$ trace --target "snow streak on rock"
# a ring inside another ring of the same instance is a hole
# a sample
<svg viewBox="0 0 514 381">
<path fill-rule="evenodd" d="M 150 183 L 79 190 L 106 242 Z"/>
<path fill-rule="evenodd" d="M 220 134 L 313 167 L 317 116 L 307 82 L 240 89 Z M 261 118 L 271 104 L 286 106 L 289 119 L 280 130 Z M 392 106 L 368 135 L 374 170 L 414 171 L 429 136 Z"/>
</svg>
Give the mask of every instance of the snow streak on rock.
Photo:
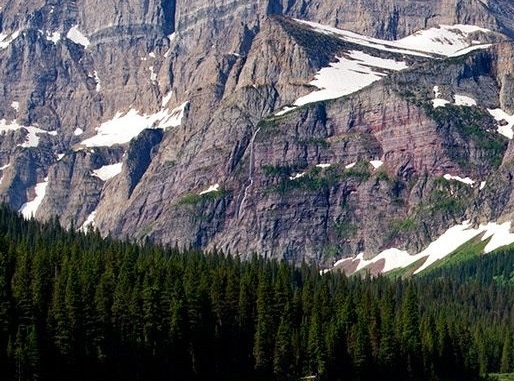
<svg viewBox="0 0 514 381">
<path fill-rule="evenodd" d="M 124 114 L 118 112 L 114 118 L 102 124 L 97 130 L 97 134 L 81 142 L 81 145 L 88 147 L 111 146 L 118 144 L 125 144 L 138 135 L 145 129 L 150 128 L 160 128 L 165 129 L 180 126 L 188 102 L 186 102 L 173 110 L 163 109 L 154 114 L 140 114 L 137 110 L 133 109 Z"/>
<path fill-rule="evenodd" d="M 36 196 L 32 201 L 27 202 L 23 204 L 19 211 L 23 216 L 27 219 L 34 217 L 42 201 L 45 196 L 48 183 L 48 178 L 45 178 L 43 182 L 36 184 L 35 188 L 35 192 Z"/>
<path fill-rule="evenodd" d="M 68 39 L 79 45 L 81 45 L 85 48 L 86 48 L 90 45 L 90 41 L 89 40 L 83 33 L 79 31 L 78 26 L 79 25 L 74 25 L 68 32 L 66 36 Z"/>
<path fill-rule="evenodd" d="M 514 233 L 510 233 L 511 225 L 510 221 L 502 224 L 492 223 L 481 225 L 477 228 L 472 228 L 470 221 L 466 221 L 461 224 L 450 228 L 424 250 L 416 255 L 411 255 L 406 251 L 400 250 L 396 248 L 391 248 L 383 251 L 376 256 L 369 260 L 364 260 L 364 252 L 353 258 L 347 258 L 339 260 L 334 265 L 334 269 L 342 266 L 357 262 L 357 266 L 355 272 L 362 270 L 382 260 L 386 262 L 381 272 L 385 273 L 398 268 L 405 268 L 419 261 L 423 263 L 413 272 L 416 274 L 426 269 L 438 261 L 444 258 L 453 252 L 462 245 L 475 237 L 482 234 L 481 240 L 490 239 L 484 249 L 484 253 L 488 253 L 500 247 L 514 243 Z"/>
</svg>

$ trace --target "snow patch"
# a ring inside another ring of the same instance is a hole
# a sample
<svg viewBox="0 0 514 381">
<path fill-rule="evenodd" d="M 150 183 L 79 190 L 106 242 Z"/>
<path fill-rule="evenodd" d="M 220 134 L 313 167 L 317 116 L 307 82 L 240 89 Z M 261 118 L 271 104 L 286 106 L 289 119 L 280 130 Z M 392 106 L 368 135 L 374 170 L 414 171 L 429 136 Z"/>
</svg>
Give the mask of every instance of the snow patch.
<svg viewBox="0 0 514 381">
<path fill-rule="evenodd" d="M 58 154 L 56 155 L 57 161 L 59 161 L 66 155 L 63 153 Z"/>
<path fill-rule="evenodd" d="M 219 190 L 219 186 L 220 187 L 218 183 L 212 185 L 207 189 L 199 193 L 199 195 L 203 195 L 209 193 L 215 192 Z"/>
<path fill-rule="evenodd" d="M 433 99 L 432 101 L 434 109 L 435 108 L 440 107 L 444 107 L 445 105 L 450 103 L 450 102 L 444 99 Z"/>
<path fill-rule="evenodd" d="M 485 187 L 486 183 L 486 181 L 482 181 L 480 184 L 479 190 L 481 190 Z"/>
<path fill-rule="evenodd" d="M 185 110 L 189 104 L 189 101 L 187 101 L 175 108 L 162 120 L 160 125 L 158 126 L 161 128 L 166 129 L 172 127 L 176 127 L 180 126 L 185 112 Z"/>
<path fill-rule="evenodd" d="M 173 93 L 174 92 L 170 91 L 162 98 L 162 105 L 161 103 L 162 108 L 166 107 L 170 100 L 171 100 Z"/>
<path fill-rule="evenodd" d="M 5 165 L 1 167 L 0 166 L 0 171 L 2 171 L 2 176 L 0 178 L 0 184 L 2 184 L 4 178 L 4 174 L 3 171 L 9 167 L 10 167 L 10 163 Z"/>
<path fill-rule="evenodd" d="M 343 264 L 359 262 L 355 271 L 358 271 L 381 260 L 386 260 L 382 272 L 388 272 L 397 268 L 405 268 L 419 260 L 426 259 L 423 263 L 414 273 L 416 274 L 424 270 L 439 260 L 443 259 L 465 243 L 477 236 L 483 234 L 481 241 L 491 238 L 484 249 L 484 253 L 488 253 L 500 247 L 514 243 L 514 233 L 510 233 L 511 227 L 511 222 L 506 222 L 502 224 L 490 223 L 481 225 L 477 228 L 471 228 L 470 221 L 464 221 L 463 223 L 450 228 L 426 248 L 426 249 L 415 255 L 410 255 L 407 251 L 391 248 L 383 251 L 373 258 L 365 261 L 363 252 L 354 258 L 345 258 L 338 261 L 334 264 L 334 268 Z"/>
<path fill-rule="evenodd" d="M 154 67 L 152 66 L 149 67 L 150 75 L 150 79 L 152 82 L 156 82 L 157 80 L 157 74 L 154 70 Z"/>
<path fill-rule="evenodd" d="M 514 115 L 510 115 L 498 107 L 497 109 L 488 109 L 488 111 L 498 123 L 498 133 L 503 135 L 509 139 L 513 139 L 514 134 L 512 129 L 514 125 Z"/>
<path fill-rule="evenodd" d="M 284 106 L 281 110 L 275 113 L 276 116 L 280 116 L 284 115 L 289 112 L 297 108 L 293 106 Z"/>
<path fill-rule="evenodd" d="M 439 90 L 439 85 L 438 87 L 437 85 L 433 87 L 434 97 L 435 97 L 432 101 L 433 104 L 433 108 L 442 107 L 446 106 L 445 105 L 450 103 L 449 101 L 444 99 L 440 98 L 441 94 Z"/>
<path fill-rule="evenodd" d="M 15 31 L 14 33 L 7 35 L 9 34 L 0 33 L 0 49 L 5 49 L 20 35 L 20 31 Z"/>
<path fill-rule="evenodd" d="M 112 146 L 116 144 L 125 144 L 138 135 L 145 129 L 150 128 L 160 128 L 165 130 L 168 128 L 180 126 L 186 108 L 189 102 L 186 102 L 171 111 L 167 109 L 162 109 L 158 112 L 150 115 L 145 114 L 141 115 L 137 110 L 133 109 L 124 114 L 118 112 L 113 119 L 103 123 L 101 126 L 96 128 L 98 134 L 85 140 L 79 144 L 89 147 Z"/>
<path fill-rule="evenodd" d="M 434 96 L 436 99 L 440 97 L 441 96 L 441 92 L 439 90 L 439 86 L 435 85 L 433 88 Z"/>
<path fill-rule="evenodd" d="M 477 104 L 476 100 L 470 97 L 462 95 L 454 94 L 455 104 L 458 106 L 476 106 Z"/>
<path fill-rule="evenodd" d="M 346 41 L 380 50 L 416 56 L 421 56 L 430 57 L 435 55 L 452 57 L 466 54 L 477 49 L 485 49 L 491 45 L 478 41 L 470 41 L 470 34 L 477 32 L 487 33 L 491 33 L 490 30 L 476 26 L 459 24 L 453 25 L 443 25 L 425 30 L 424 29 L 402 39 L 394 41 L 387 41 L 368 37 L 352 32 L 312 22 L 295 19 L 296 21 L 305 25 L 309 25 L 315 32 L 326 34 L 333 35 Z"/>
<path fill-rule="evenodd" d="M 17 113 L 19 110 L 20 103 L 18 101 L 14 101 L 11 104 L 11 106 Z"/>
<path fill-rule="evenodd" d="M 388 59 L 379 58 L 353 49 L 342 57 L 336 57 L 338 62 L 330 63 L 328 67 L 324 67 L 315 75 L 315 79 L 309 83 L 319 89 L 299 98 L 294 102 L 294 106 L 301 106 L 310 103 L 338 98 L 355 92 L 385 77 L 389 71 L 399 71 L 408 68 L 405 62 Z"/>
<path fill-rule="evenodd" d="M 58 31 L 51 32 L 47 30 L 45 36 L 47 40 L 52 42 L 55 44 L 56 44 L 60 41 L 61 37 L 61 33 Z"/>
<path fill-rule="evenodd" d="M 122 163 L 117 163 L 115 164 L 102 166 L 99 169 L 93 170 L 93 176 L 95 176 L 99 178 L 104 181 L 107 181 L 122 172 Z"/>
<path fill-rule="evenodd" d="M 372 160 L 374 161 L 370 161 L 370 163 L 374 168 L 375 170 L 379 168 L 384 164 L 383 161 L 379 160 Z"/>
<path fill-rule="evenodd" d="M 149 55 L 151 58 L 155 58 L 156 56 L 157 55 L 153 52 L 150 52 Z"/>
<path fill-rule="evenodd" d="M 101 91 L 102 87 L 101 88 L 101 83 L 100 79 L 96 70 L 94 70 L 92 75 L 89 76 L 93 78 L 94 78 L 96 85 L 96 91 L 99 92 Z"/>
<path fill-rule="evenodd" d="M 475 181 L 466 176 L 465 178 L 458 176 L 453 176 L 449 174 L 445 174 L 443 177 L 447 180 L 455 180 L 463 183 L 468 185 L 472 185 L 476 182 Z"/>
<path fill-rule="evenodd" d="M 79 45 L 81 45 L 85 48 L 86 48 L 90 45 L 90 41 L 89 40 L 84 34 L 79 31 L 78 26 L 79 25 L 75 25 L 69 30 L 66 36 L 68 39 Z"/>
<path fill-rule="evenodd" d="M 31 201 L 27 202 L 23 204 L 19 211 L 23 215 L 25 219 L 29 219 L 33 217 L 36 213 L 46 193 L 46 189 L 48 184 L 48 177 L 42 182 L 36 184 L 35 189 L 36 197 Z"/>
<path fill-rule="evenodd" d="M 19 124 L 14 120 L 9 123 L 4 119 L 0 119 L 0 133 L 25 129 L 28 133 L 26 137 L 26 141 L 18 146 L 25 147 L 37 147 L 39 144 L 39 138 L 38 134 L 48 134 L 53 136 L 57 136 L 57 131 L 49 131 L 43 130 L 37 127 L 31 126 L 24 126 Z"/>
<path fill-rule="evenodd" d="M 328 163 L 320 163 L 322 164 L 317 164 L 316 167 L 324 169 L 328 168 L 332 165 Z"/>
<path fill-rule="evenodd" d="M 490 30 L 476 26 L 457 24 L 455 25 L 440 25 L 439 28 L 431 28 L 426 30 L 422 30 L 404 38 L 394 42 L 394 45 L 407 49 L 451 57 L 466 54 L 474 50 L 487 48 L 491 44 L 485 44 L 478 41 L 469 41 L 469 35 L 476 32 L 490 33 Z"/>
<path fill-rule="evenodd" d="M 43 130 L 39 128 L 31 126 L 25 127 L 24 127 L 28 132 L 27 136 L 26 137 L 26 141 L 22 144 L 19 146 L 27 148 L 34 147 L 38 147 L 40 139 L 38 135 L 41 134 L 46 134 L 50 135 L 55 136 L 57 135 L 57 131 L 49 131 Z"/>
<path fill-rule="evenodd" d="M 354 163 L 351 163 L 345 166 L 346 169 L 350 169 L 354 167 L 356 164 L 356 162 L 352 162 Z"/>
<path fill-rule="evenodd" d="M 291 180 L 295 180 L 300 178 L 304 176 L 305 174 L 305 172 L 301 172 L 303 173 L 297 173 L 293 176 L 290 176 L 289 179 Z"/>
<path fill-rule="evenodd" d="M 299 23 L 310 26 L 315 32 L 332 35 L 345 41 L 380 50 L 414 56 L 423 56 L 435 58 L 443 56 L 452 57 L 467 53 L 473 50 L 487 48 L 491 44 L 484 44 L 479 41 L 470 41 L 470 34 L 477 32 L 490 33 L 490 30 L 476 26 L 462 25 L 445 25 L 417 32 L 412 35 L 397 41 L 389 41 L 363 36 L 355 33 L 316 23 L 295 19 Z M 338 61 L 320 70 L 310 84 L 319 89 L 298 99 L 292 105 L 296 107 L 315 102 L 338 98 L 355 92 L 379 80 L 392 71 L 399 71 L 408 68 L 406 62 L 380 58 L 354 49 L 340 57 L 336 57 Z M 443 106 L 451 102 L 441 99 L 436 93 L 436 97 L 433 101 L 434 108 Z M 291 106 L 287 106 L 274 115 L 280 116 L 292 110 Z M 455 102 L 468 102 L 470 98 L 461 98 Z"/>
<path fill-rule="evenodd" d="M 96 227 L 94 222 L 96 215 L 96 210 L 91 213 L 90 213 L 85 221 L 79 229 L 81 231 L 86 233 L 91 229 Z"/>
<path fill-rule="evenodd" d="M 176 33 L 173 33 L 167 36 L 167 37 L 169 41 L 170 46 L 171 45 L 173 41 L 174 41 L 176 37 Z M 168 58 L 170 56 L 171 52 L 171 46 L 165 54 L 164 53 L 164 58 Z"/>
<path fill-rule="evenodd" d="M 74 135 L 77 136 L 81 135 L 85 132 L 80 128 L 76 128 L 74 131 Z"/>
<path fill-rule="evenodd" d="M 482 242 L 490 237 L 492 238 L 488 243 L 484 249 L 484 253 L 488 253 L 499 248 L 503 246 L 509 245 L 514 242 L 514 234 L 510 232 L 511 228 L 511 222 L 506 222 L 500 225 L 494 223 L 490 223 L 484 226 L 485 232 L 484 236 L 482 238 Z"/>
</svg>

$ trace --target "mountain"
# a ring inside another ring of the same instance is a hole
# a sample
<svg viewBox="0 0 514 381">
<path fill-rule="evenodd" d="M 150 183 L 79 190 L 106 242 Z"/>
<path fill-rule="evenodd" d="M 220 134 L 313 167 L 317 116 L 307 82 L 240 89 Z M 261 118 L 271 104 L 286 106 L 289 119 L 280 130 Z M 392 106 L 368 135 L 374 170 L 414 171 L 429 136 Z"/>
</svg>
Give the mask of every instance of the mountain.
<svg viewBox="0 0 514 381">
<path fill-rule="evenodd" d="M 254 252 L 270 257 L 332 265 L 335 260 L 359 255 L 364 260 L 396 251 L 406 255 L 420 253 L 450 229 L 469 226 L 483 232 L 482 226 L 502 226 L 501 245 L 514 241 L 509 232 L 512 212 L 514 80 L 514 6 L 498 0 L 383 1 L 338 1 L 325 5 L 312 1 L 146 1 L 141 4 L 132 0 L 113 5 L 98 1 L 36 1 L 0 0 L 0 131 L 1 200 L 28 217 L 46 220 L 56 215 L 66 228 L 98 229 L 101 234 L 186 247 L 217 248 L 247 256 Z"/>
</svg>

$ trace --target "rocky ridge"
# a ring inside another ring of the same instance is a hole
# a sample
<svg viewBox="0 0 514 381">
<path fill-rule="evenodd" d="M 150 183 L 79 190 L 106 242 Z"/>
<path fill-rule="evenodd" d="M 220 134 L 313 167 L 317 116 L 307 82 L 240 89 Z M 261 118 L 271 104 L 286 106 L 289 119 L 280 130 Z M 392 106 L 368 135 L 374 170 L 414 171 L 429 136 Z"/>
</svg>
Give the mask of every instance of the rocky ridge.
<svg viewBox="0 0 514 381">
<path fill-rule="evenodd" d="M 511 176 L 512 143 L 497 132 L 497 122 L 486 110 L 499 108 L 508 113 L 514 112 L 512 100 L 513 46 L 507 36 L 514 36 L 509 10 L 496 1 L 434 1 L 429 3 L 388 1 L 378 7 L 374 1 L 363 0 L 349 6 L 347 0 L 324 6 L 316 2 L 194 1 L 186 3 L 171 1 L 125 2 L 115 5 L 91 0 L 72 2 L 55 0 L 24 3 L 20 1 L 1 1 L 0 77 L 4 86 L 0 98 L 0 112 L 6 132 L 1 136 L 0 153 L 3 177 L 0 183 L 1 199 L 17 209 L 34 198 L 36 184 L 46 183 L 46 193 L 35 215 L 42 220 L 56 214 L 65 226 L 81 227 L 87 221 L 105 234 L 164 243 L 223 249 L 245 254 L 254 251 L 266 256 L 329 263 L 338 258 L 362 253 L 370 257 L 392 246 L 418 252 L 449 227 L 467 218 L 478 222 L 506 219 L 513 211 Z M 419 30 L 442 24 L 473 24 L 504 34 L 478 33 L 469 36 L 492 46 L 450 59 L 409 54 L 360 45 L 299 23 L 294 18 L 308 20 L 387 40 L 397 40 Z M 319 70 L 356 51 L 379 59 L 405 63 L 410 69 L 402 71 L 380 69 L 385 78 L 342 98 L 302 106 L 280 116 L 276 113 L 313 90 L 309 83 Z M 134 130 L 131 142 L 101 146 L 87 144 L 101 126 L 109 129 L 116 119 L 116 129 Z M 105 181 L 94 174 L 94 170 L 121 163 L 121 172 Z M 474 187 L 441 178 L 447 173 L 475 178 Z M 38 145 L 26 146 L 31 130 L 14 125 L 41 129 Z M 433 108 L 435 85 L 441 97 L 455 104 Z M 456 95 L 472 98 L 477 106 L 455 105 Z M 486 181 L 483 189 L 475 185 Z"/>
</svg>

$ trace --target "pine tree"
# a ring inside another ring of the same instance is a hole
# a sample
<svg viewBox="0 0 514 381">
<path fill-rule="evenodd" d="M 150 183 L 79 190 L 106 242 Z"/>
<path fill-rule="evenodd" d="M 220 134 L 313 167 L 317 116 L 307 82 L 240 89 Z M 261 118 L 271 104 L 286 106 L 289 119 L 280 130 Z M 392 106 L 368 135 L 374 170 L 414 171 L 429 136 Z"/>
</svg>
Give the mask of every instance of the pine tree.
<svg viewBox="0 0 514 381">
<path fill-rule="evenodd" d="M 409 285 L 406 290 L 404 295 L 400 313 L 400 332 L 402 351 L 406 361 L 407 374 L 411 377 L 419 376 L 422 372 L 421 340 L 419 331 L 420 321 L 419 302 L 413 285 Z"/>
<path fill-rule="evenodd" d="M 510 333 L 505 334 L 505 339 L 503 345 L 501 359 L 500 368 L 500 372 L 504 373 L 511 372 L 513 368 L 513 354 L 512 337 Z"/>
<path fill-rule="evenodd" d="M 9 336 L 13 322 L 12 299 L 11 295 L 10 282 L 11 277 L 9 273 L 11 267 L 6 252 L 2 249 L 0 249 L 0 364 L 5 363 L 7 355 L 6 352 Z"/>
<path fill-rule="evenodd" d="M 291 341 L 293 334 L 291 325 L 290 306 L 286 304 L 276 335 L 275 345 L 273 359 L 273 374 L 280 380 L 290 380 L 294 374 L 294 355 Z"/>
<path fill-rule="evenodd" d="M 259 281 L 257 292 L 257 312 L 254 345 L 253 353 L 255 361 L 255 368 L 258 373 L 265 374 L 270 374 L 272 369 L 274 342 L 274 332 L 275 334 L 274 323 L 273 296 L 271 288 L 271 276 L 270 269 L 266 267 Z"/>
<path fill-rule="evenodd" d="M 324 336 L 321 320 L 317 313 L 313 310 L 314 314 L 310 320 L 307 348 L 309 364 L 308 368 L 309 374 L 324 377 L 326 374 L 327 370 L 326 366 L 327 356 L 325 345 Z"/>
</svg>

